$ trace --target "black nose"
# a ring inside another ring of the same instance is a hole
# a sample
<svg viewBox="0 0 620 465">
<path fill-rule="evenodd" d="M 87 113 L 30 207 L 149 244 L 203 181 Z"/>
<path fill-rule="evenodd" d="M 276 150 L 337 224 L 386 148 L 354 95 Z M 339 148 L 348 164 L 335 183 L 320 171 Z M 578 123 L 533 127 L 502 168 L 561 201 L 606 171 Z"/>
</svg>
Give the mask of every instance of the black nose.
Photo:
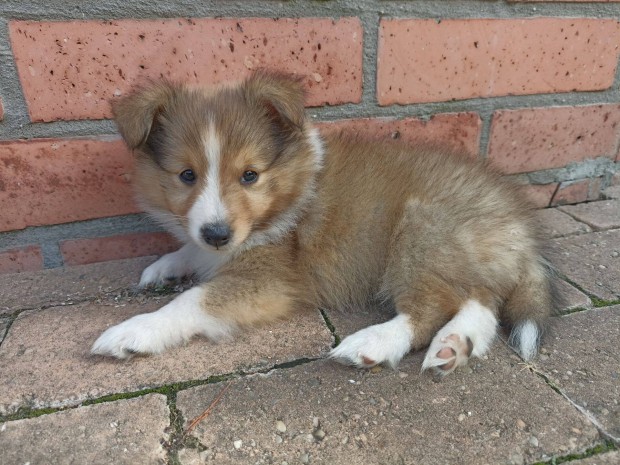
<svg viewBox="0 0 620 465">
<path fill-rule="evenodd" d="M 217 248 L 226 245 L 229 241 L 231 236 L 231 232 L 229 226 L 225 224 L 221 223 L 215 223 L 206 225 L 201 228 L 201 232 L 202 236 L 206 243 Z"/>
</svg>

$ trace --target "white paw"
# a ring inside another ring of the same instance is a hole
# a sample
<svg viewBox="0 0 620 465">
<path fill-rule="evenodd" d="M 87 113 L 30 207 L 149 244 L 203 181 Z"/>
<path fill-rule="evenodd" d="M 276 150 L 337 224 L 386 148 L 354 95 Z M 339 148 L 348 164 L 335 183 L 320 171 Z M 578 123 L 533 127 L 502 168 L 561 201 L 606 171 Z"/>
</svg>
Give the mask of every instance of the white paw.
<svg viewBox="0 0 620 465">
<path fill-rule="evenodd" d="M 169 334 L 170 329 L 164 320 L 156 313 L 138 315 L 120 324 L 114 326 L 106 330 L 96 341 L 91 349 L 91 353 L 100 355 L 111 356 L 122 359 L 138 353 L 147 354 L 155 354 L 163 352 L 169 345 L 171 341 Z"/>
<path fill-rule="evenodd" d="M 468 300 L 463 304 L 456 316 L 440 329 L 433 339 L 427 352 L 421 370 L 432 368 L 440 374 L 446 374 L 461 366 L 466 365 L 470 356 L 480 357 L 488 351 L 492 342 L 496 336 L 498 321 L 493 311 L 474 300 Z"/>
<path fill-rule="evenodd" d="M 229 338 L 236 326 L 232 323 L 209 315 L 205 306 L 205 292 L 201 287 L 197 286 L 181 294 L 168 304 L 157 311 L 152 313 L 137 315 L 122 323 L 106 330 L 96 341 L 91 349 L 91 353 L 122 358 L 126 358 L 136 353 L 149 354 L 161 353 L 167 349 L 184 343 L 196 335 L 203 335 L 212 340 L 219 340 Z"/>
<path fill-rule="evenodd" d="M 385 323 L 368 327 L 357 332 L 347 337 L 335 348 L 330 353 L 330 357 L 335 358 L 344 363 L 362 367 L 370 367 L 382 363 L 386 363 L 393 367 L 397 365 L 404 355 L 410 350 L 413 337 L 413 333 L 409 324 L 409 317 L 405 315 L 399 315 L 393 319 Z"/>
<path fill-rule="evenodd" d="M 141 276 L 139 287 L 146 287 L 152 285 L 158 285 L 176 281 L 182 278 L 187 272 L 185 268 L 179 260 L 179 252 L 177 251 L 163 256 L 144 270 Z"/>
<path fill-rule="evenodd" d="M 433 368 L 439 373 L 446 374 L 451 372 L 458 367 L 466 365 L 473 349 L 473 343 L 469 337 L 460 334 L 452 333 L 454 334 L 444 335 L 438 334 L 433 340 L 428 350 L 422 366 L 422 370 Z"/>
</svg>

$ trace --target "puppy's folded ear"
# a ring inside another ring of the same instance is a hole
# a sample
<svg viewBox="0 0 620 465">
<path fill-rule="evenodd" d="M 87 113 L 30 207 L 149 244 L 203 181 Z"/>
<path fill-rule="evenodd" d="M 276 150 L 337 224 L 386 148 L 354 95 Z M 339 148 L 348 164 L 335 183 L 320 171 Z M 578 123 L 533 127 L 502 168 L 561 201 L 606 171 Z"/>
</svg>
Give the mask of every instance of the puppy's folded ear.
<svg viewBox="0 0 620 465">
<path fill-rule="evenodd" d="M 300 78 L 280 73 L 261 70 L 251 75 L 243 84 L 243 88 L 248 104 L 262 106 L 267 114 L 285 129 L 294 130 L 301 130 L 305 120 L 304 104 L 305 100 L 305 91 Z"/>
<path fill-rule="evenodd" d="M 163 112 L 172 100 L 175 91 L 173 85 L 167 82 L 151 82 L 136 89 L 126 96 L 112 103 L 112 108 L 114 119 L 121 134 L 129 148 L 134 149 L 143 146 L 147 141 L 156 124 L 159 114 Z"/>
</svg>

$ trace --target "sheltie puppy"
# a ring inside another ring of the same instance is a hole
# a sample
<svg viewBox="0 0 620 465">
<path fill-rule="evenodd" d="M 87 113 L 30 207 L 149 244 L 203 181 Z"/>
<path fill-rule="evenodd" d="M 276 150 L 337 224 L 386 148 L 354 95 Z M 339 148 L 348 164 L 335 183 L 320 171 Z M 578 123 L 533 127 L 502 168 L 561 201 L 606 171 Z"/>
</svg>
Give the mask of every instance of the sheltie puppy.
<svg viewBox="0 0 620 465">
<path fill-rule="evenodd" d="M 155 354 L 183 343 L 198 334 L 214 340 L 228 337 L 241 328 L 278 319 L 296 310 L 323 308 L 361 308 L 378 301 L 393 307 L 396 317 L 347 336 L 330 354 L 343 363 L 364 367 L 385 363 L 395 367 L 407 352 L 429 347 L 422 366 L 445 374 L 488 352 L 500 322 L 512 328 L 510 341 L 526 361 L 534 357 L 553 303 L 549 268 L 541 253 L 534 214 L 517 189 L 479 161 L 465 155 L 389 142 L 372 142 L 343 134 L 322 136 L 304 114 L 304 89 L 299 80 L 262 70 L 239 84 L 212 89 L 193 88 L 164 82 L 147 84 L 113 104 L 114 117 L 125 142 L 136 154 L 135 185 L 142 208 L 185 244 L 181 249 L 162 257 L 143 271 L 141 286 L 161 284 L 193 273 L 203 282 L 183 293 L 156 312 L 138 315 L 105 331 L 94 344 L 91 353 L 125 358 L 132 354 Z"/>
</svg>

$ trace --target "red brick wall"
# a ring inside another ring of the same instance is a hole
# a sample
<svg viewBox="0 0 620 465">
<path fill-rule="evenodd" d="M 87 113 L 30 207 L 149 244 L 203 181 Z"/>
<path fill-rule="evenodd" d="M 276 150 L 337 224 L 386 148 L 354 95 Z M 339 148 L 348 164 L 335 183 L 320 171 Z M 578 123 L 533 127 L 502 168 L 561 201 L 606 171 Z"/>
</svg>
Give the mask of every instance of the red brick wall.
<svg viewBox="0 0 620 465">
<path fill-rule="evenodd" d="M 122 228 L 125 217 L 137 212 L 130 188 L 131 158 L 109 122 L 111 100 L 123 94 L 137 80 L 162 76 L 196 83 L 215 84 L 239 78 L 259 67 L 270 67 L 305 76 L 309 109 L 324 132 L 343 127 L 378 138 L 400 138 L 411 142 L 432 140 L 490 160 L 508 175 L 536 181 L 526 188 L 539 207 L 595 199 L 601 186 L 617 178 L 620 108 L 616 78 L 620 41 L 620 5 L 606 5 L 601 15 L 596 8 L 606 2 L 563 6 L 548 1 L 540 15 L 533 16 L 531 2 L 482 1 L 477 17 L 464 17 L 437 2 L 436 11 L 419 13 L 415 2 L 364 1 L 363 10 L 351 2 L 303 2 L 282 6 L 285 17 L 269 2 L 243 2 L 264 17 L 229 15 L 215 7 L 204 15 L 187 15 L 180 5 L 177 15 L 145 11 L 135 18 L 119 18 L 113 7 L 105 19 L 53 10 L 47 17 L 44 3 L 35 14 L 18 8 L 0 15 L 8 25 L 1 47 L 13 53 L 0 63 L 0 113 L 0 272 L 13 272 L 164 252 L 174 247 L 168 238 L 155 231 L 140 233 Z M 117 225 L 117 233 L 96 233 L 101 217 Z M 171 5 L 175 1 L 153 1 L 153 5 Z M 596 165 L 594 171 L 578 168 L 589 163 Z M 561 170 L 568 165 L 578 167 L 568 174 Z"/>
</svg>

